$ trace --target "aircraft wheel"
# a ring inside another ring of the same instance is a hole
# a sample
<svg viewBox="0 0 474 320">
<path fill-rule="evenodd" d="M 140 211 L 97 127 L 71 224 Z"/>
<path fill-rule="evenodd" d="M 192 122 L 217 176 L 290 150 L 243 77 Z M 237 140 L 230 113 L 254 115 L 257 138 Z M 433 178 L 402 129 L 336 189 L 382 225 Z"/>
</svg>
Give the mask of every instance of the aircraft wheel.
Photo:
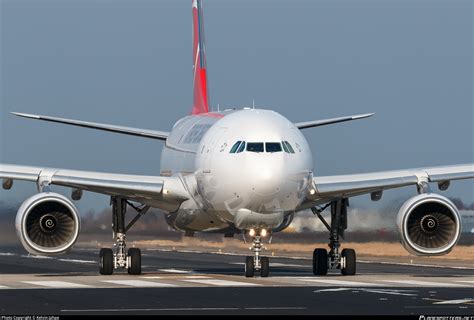
<svg viewBox="0 0 474 320">
<path fill-rule="evenodd" d="M 128 251 L 128 255 L 130 258 L 130 265 L 128 269 L 128 273 L 132 275 L 140 275 L 141 273 L 141 253 L 140 249 L 136 248 L 130 248 Z"/>
<path fill-rule="evenodd" d="M 253 277 L 254 275 L 255 270 L 254 265 L 254 258 L 250 256 L 248 256 L 246 257 L 245 266 L 245 276 L 248 277 Z"/>
<path fill-rule="evenodd" d="M 100 270 L 100 274 L 103 275 L 112 275 L 114 267 L 113 262 L 113 253 L 112 249 L 106 248 L 101 248 L 99 255 Z"/>
<path fill-rule="evenodd" d="M 328 270 L 328 255 L 326 249 L 318 248 L 316 248 L 313 253 L 313 273 L 316 275 L 326 275 Z"/>
<path fill-rule="evenodd" d="M 269 258 L 267 257 L 261 257 L 260 262 L 261 260 L 261 267 L 260 274 L 261 272 L 261 277 L 268 277 L 269 273 L 269 267 L 270 269 L 269 262 Z"/>
<path fill-rule="evenodd" d="M 341 257 L 346 260 L 345 261 L 345 267 L 341 269 L 342 276 L 343 275 L 355 275 L 356 271 L 356 254 L 354 249 L 343 249 L 341 253 Z"/>
</svg>

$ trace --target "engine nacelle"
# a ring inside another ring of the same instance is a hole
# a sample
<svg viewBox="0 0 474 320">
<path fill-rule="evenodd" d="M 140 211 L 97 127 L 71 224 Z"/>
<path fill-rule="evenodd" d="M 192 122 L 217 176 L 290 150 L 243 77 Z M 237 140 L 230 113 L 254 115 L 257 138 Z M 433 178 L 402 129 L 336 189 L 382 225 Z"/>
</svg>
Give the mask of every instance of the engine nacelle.
<svg viewBox="0 0 474 320">
<path fill-rule="evenodd" d="M 17 234 L 22 244 L 26 250 L 32 254 L 43 255 L 53 255 L 67 252 L 74 244 L 79 234 L 80 228 L 80 219 L 78 210 L 70 200 L 62 195 L 56 193 L 44 192 L 35 195 L 24 201 L 18 210 L 16 217 L 16 228 Z"/>
<path fill-rule="evenodd" d="M 460 237 L 461 227 L 461 222 L 460 215 L 455 205 L 447 198 L 437 194 L 421 194 L 411 198 L 403 204 L 398 213 L 397 220 L 397 224 L 402 243 L 406 250 L 415 255 L 441 255 L 446 254 L 451 251 L 458 241 Z"/>
</svg>

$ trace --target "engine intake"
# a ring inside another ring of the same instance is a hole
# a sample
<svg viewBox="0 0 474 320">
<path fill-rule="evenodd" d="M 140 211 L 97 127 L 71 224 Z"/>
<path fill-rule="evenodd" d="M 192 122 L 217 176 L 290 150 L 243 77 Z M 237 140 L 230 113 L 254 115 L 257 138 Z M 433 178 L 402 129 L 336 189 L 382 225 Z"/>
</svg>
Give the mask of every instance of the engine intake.
<svg viewBox="0 0 474 320">
<path fill-rule="evenodd" d="M 60 194 L 47 192 L 37 194 L 25 200 L 18 210 L 16 218 L 16 230 L 22 244 L 29 253 L 36 254 L 42 254 L 51 255 L 64 253 L 72 247 L 77 239 L 80 228 L 80 220 L 78 210 L 70 200 Z"/>
<path fill-rule="evenodd" d="M 459 213 L 455 205 L 448 199 L 440 195 L 434 194 L 421 194 L 406 201 L 400 209 L 398 213 L 397 220 L 398 228 L 402 243 L 409 252 L 416 255 L 441 255 L 449 253 L 459 240 L 461 228 L 461 221 Z"/>
</svg>

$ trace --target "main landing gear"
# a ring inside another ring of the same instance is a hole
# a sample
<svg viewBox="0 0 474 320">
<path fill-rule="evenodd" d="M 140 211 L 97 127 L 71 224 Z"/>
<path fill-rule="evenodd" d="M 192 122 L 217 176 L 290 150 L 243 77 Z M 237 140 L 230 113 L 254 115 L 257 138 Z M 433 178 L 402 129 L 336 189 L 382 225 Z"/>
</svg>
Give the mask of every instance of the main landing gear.
<svg viewBox="0 0 474 320">
<path fill-rule="evenodd" d="M 323 223 L 330 232 L 329 253 L 326 249 L 320 248 L 316 248 L 313 253 L 313 273 L 316 275 L 326 275 L 329 269 L 340 269 L 343 276 L 344 275 L 355 275 L 356 271 L 356 254 L 354 249 L 344 249 L 340 252 L 340 238 L 344 239 L 344 232 L 347 228 L 347 215 L 348 199 L 339 199 L 329 204 L 322 208 L 310 208 L 313 212 Z M 331 225 L 329 225 L 321 215 L 321 212 L 330 206 L 331 208 Z"/>
<path fill-rule="evenodd" d="M 137 207 L 123 198 L 113 197 L 111 198 L 113 222 L 112 227 L 115 240 L 114 246 L 115 252 L 109 248 L 102 248 L 99 255 L 100 265 L 100 274 L 105 275 L 111 275 L 115 269 L 122 268 L 127 269 L 129 274 L 133 275 L 137 275 L 141 274 L 141 251 L 137 248 L 131 248 L 126 251 L 126 233 L 138 220 L 142 216 L 148 211 L 149 206 Z M 127 206 L 127 204 L 137 211 L 138 213 L 126 227 L 125 225 L 125 217 Z"/>
<path fill-rule="evenodd" d="M 269 273 L 269 257 L 261 257 L 260 254 L 263 247 L 261 238 L 267 236 L 267 231 L 264 229 L 260 229 L 256 230 L 254 229 L 249 230 L 249 234 L 252 238 L 252 245 L 249 249 L 254 253 L 254 256 L 247 256 L 245 263 L 245 277 L 253 277 L 256 271 L 260 271 L 260 277 L 268 277 Z"/>
</svg>

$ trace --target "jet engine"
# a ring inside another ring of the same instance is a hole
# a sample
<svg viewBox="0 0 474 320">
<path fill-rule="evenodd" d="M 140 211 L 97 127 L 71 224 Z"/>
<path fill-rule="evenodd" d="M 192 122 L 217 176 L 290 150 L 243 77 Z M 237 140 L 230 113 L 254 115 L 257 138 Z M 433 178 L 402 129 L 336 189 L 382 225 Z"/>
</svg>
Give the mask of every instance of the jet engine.
<svg viewBox="0 0 474 320">
<path fill-rule="evenodd" d="M 80 219 L 78 210 L 71 201 L 62 195 L 56 193 L 44 192 L 35 195 L 25 200 L 18 210 L 16 217 L 16 228 L 17 234 L 22 244 L 26 250 L 32 254 L 41 255 L 53 255 L 67 252 L 74 244 L 77 239 L 80 228 Z"/>
<path fill-rule="evenodd" d="M 441 255 L 446 254 L 451 251 L 458 241 L 460 237 L 461 227 L 461 221 L 459 213 L 455 205 L 448 199 L 440 195 L 427 193 L 429 194 L 421 194 L 411 198 L 403 204 L 398 213 L 397 220 L 397 224 L 402 243 L 406 250 L 415 255 Z"/>
</svg>

